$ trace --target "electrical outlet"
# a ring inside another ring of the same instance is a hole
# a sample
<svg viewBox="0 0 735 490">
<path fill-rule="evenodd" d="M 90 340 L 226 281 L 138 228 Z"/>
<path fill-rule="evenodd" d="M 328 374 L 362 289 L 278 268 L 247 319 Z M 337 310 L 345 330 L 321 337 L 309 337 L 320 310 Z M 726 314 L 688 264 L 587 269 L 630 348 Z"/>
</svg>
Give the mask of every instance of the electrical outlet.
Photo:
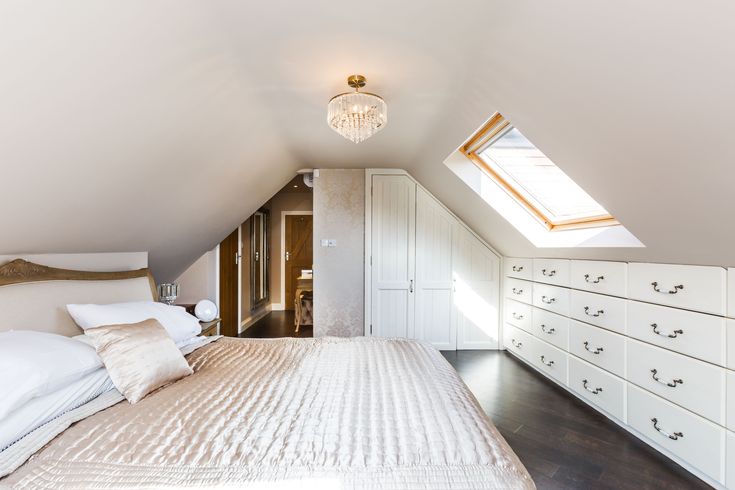
<svg viewBox="0 0 735 490">
<path fill-rule="evenodd" d="M 337 246 L 337 242 L 336 239 L 329 239 L 328 242 L 328 246 L 331 247 L 335 247 Z"/>
</svg>

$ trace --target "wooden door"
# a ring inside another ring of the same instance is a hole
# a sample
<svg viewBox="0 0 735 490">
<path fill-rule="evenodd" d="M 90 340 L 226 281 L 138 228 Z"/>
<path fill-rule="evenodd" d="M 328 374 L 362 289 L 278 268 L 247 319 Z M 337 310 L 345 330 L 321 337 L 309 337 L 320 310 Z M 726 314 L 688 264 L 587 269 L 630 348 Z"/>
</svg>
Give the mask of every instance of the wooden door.
<svg viewBox="0 0 735 490">
<path fill-rule="evenodd" d="M 400 175 L 373 175 L 372 180 L 371 239 L 371 284 L 371 322 L 369 335 L 386 337 L 408 337 L 413 335 L 415 295 L 415 207 L 416 185 L 409 177 Z"/>
<path fill-rule="evenodd" d="M 227 336 L 238 337 L 238 302 L 239 290 L 238 286 L 239 252 L 239 238 L 238 229 L 236 229 L 226 238 L 220 244 L 219 250 L 220 300 L 220 317 L 222 321 L 220 327 L 220 334 Z"/>
<path fill-rule="evenodd" d="M 454 307 L 453 317 L 457 334 L 457 349 L 498 349 L 499 342 L 499 257 L 463 226 L 457 222 L 454 229 L 453 257 Z"/>
<path fill-rule="evenodd" d="M 452 268 L 452 229 L 456 219 L 432 197 L 422 189 L 418 189 L 416 201 L 416 311 L 414 332 L 410 337 L 425 341 L 442 350 L 456 350 L 456 322 L 452 322 L 452 289 L 453 285 Z"/>
<path fill-rule="evenodd" d="M 303 269 L 312 269 L 313 259 L 313 215 L 286 215 L 285 224 L 285 262 L 285 288 L 284 309 L 293 310 L 295 305 L 295 293 L 297 280 Z"/>
</svg>

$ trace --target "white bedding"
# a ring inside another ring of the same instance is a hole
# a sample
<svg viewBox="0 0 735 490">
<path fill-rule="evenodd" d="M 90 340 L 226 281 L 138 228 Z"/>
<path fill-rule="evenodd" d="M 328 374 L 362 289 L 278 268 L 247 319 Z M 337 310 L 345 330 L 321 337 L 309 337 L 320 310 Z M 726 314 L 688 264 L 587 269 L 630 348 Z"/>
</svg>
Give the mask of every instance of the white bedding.
<svg viewBox="0 0 735 490">
<path fill-rule="evenodd" d="M 15 488 L 145 488 L 185 487 L 360 489 L 534 489 L 531 478 L 447 361 L 432 346 L 400 339 L 340 339 L 332 338 L 259 340 L 226 338 L 193 352 L 188 359 L 195 373 L 152 394 L 135 405 L 120 403 L 75 423 L 20 468 L 0 482 Z"/>
</svg>

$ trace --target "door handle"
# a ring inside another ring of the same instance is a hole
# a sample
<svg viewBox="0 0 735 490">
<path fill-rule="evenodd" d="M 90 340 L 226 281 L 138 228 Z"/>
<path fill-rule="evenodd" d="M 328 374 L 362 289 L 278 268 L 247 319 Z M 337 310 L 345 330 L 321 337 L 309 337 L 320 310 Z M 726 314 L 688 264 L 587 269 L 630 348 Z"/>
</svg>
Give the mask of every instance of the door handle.
<svg viewBox="0 0 735 490">
<path fill-rule="evenodd" d="M 259 261 L 260 255 L 261 254 L 257 251 L 255 251 L 254 254 L 254 259 L 256 262 Z"/>
<path fill-rule="evenodd" d="M 290 260 L 290 252 L 287 251 L 285 254 L 285 260 L 288 261 Z"/>
<path fill-rule="evenodd" d="M 414 292 L 414 281 L 412 280 L 410 280 L 409 287 L 409 292 L 412 293 Z"/>
</svg>

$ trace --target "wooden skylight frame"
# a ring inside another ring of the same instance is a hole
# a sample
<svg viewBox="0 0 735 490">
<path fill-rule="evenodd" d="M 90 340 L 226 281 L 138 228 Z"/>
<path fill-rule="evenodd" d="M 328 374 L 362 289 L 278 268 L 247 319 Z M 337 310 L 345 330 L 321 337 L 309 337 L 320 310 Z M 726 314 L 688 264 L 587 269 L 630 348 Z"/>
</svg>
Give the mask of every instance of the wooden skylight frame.
<svg viewBox="0 0 735 490">
<path fill-rule="evenodd" d="M 495 113 L 460 149 L 463 154 L 474 163 L 477 167 L 497 184 L 544 226 L 550 231 L 555 231 L 599 227 L 607 227 L 621 224 L 613 216 L 609 214 L 573 219 L 557 220 L 547 215 L 544 211 L 524 197 L 522 193 L 516 188 L 516 184 L 505 179 L 486 163 L 478 154 L 497 136 L 513 125 L 499 113 Z"/>
</svg>

